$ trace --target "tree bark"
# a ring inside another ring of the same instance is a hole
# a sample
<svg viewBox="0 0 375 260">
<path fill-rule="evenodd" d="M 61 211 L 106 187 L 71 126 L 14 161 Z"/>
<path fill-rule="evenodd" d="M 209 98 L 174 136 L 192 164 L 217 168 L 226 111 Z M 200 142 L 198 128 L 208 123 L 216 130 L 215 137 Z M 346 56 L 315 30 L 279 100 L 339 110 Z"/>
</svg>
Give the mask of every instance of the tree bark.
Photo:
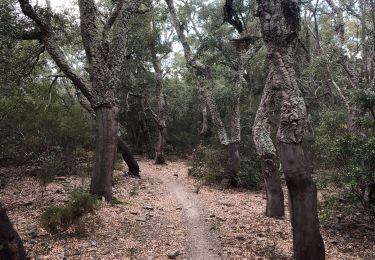
<svg viewBox="0 0 375 260">
<path fill-rule="evenodd" d="M 116 107 L 99 107 L 96 111 L 96 142 L 95 165 L 92 176 L 90 188 L 90 193 L 101 197 L 103 196 L 109 202 L 112 198 L 112 180 L 113 170 L 115 162 L 118 142 L 118 129 L 117 114 L 118 112 Z"/>
<path fill-rule="evenodd" d="M 225 147 L 227 154 L 227 162 L 226 166 L 224 170 L 224 177 L 222 181 L 223 186 L 228 187 L 233 187 L 237 186 L 237 180 L 236 178 L 239 171 L 241 161 L 239 148 L 240 146 L 239 142 L 231 142 Z"/>
<path fill-rule="evenodd" d="M 288 0 L 290 1 L 278 0 L 273 1 L 267 0 L 258 0 L 258 15 L 260 19 L 261 29 L 262 35 L 268 51 L 268 58 L 273 69 L 272 84 L 280 89 L 280 99 L 281 103 L 280 116 L 280 122 L 277 135 L 279 157 L 285 176 L 289 193 L 291 219 L 293 231 L 293 237 L 294 259 L 301 260 L 316 260 L 325 259 L 324 243 L 320 234 L 317 207 L 317 197 L 316 188 L 309 171 L 307 171 L 302 145 L 303 136 L 306 123 L 306 107 L 300 91 L 298 87 L 291 57 L 293 48 L 294 50 L 300 27 L 300 8 L 297 0 Z"/>
<path fill-rule="evenodd" d="M 370 183 L 368 186 L 368 204 L 371 210 L 375 211 L 375 183 Z"/>
<path fill-rule="evenodd" d="M 0 253 L 0 259 L 6 259 L 21 260 L 26 259 L 26 253 L 21 239 L 17 232 L 14 228 L 6 213 L 5 209 L 4 209 L 0 203 L 0 248 L 1 246 Z"/>
<path fill-rule="evenodd" d="M 166 129 L 164 128 L 160 129 L 159 127 L 158 130 L 158 140 L 155 146 L 155 164 L 164 164 L 166 163 L 164 155 L 164 147 L 166 143 L 166 135 L 167 137 Z"/>
<path fill-rule="evenodd" d="M 140 171 L 139 166 L 137 162 L 131 152 L 129 148 L 123 140 L 119 137 L 118 138 L 118 150 L 121 154 L 124 160 L 128 167 L 128 173 L 129 175 L 139 177 L 140 175 Z"/>
<path fill-rule="evenodd" d="M 161 61 L 157 54 L 155 43 L 153 42 L 151 47 L 152 61 L 153 67 L 155 71 L 156 85 L 156 93 L 158 108 L 158 114 L 155 113 L 150 109 L 157 127 L 158 133 L 158 140 L 155 146 L 155 164 L 165 164 L 164 149 L 167 141 L 166 110 L 166 103 L 164 93 L 164 86 L 163 73 L 161 65 Z M 152 30 L 156 31 L 155 25 L 156 24 L 152 23 Z"/>
<path fill-rule="evenodd" d="M 275 147 L 271 138 L 271 117 L 278 102 L 278 91 L 273 84 L 274 80 L 274 68 L 271 66 L 258 110 L 257 111 L 253 128 L 253 136 L 258 156 L 260 160 L 265 183 L 267 201 L 266 202 L 266 217 L 284 217 L 284 196 L 279 175 L 278 166 L 279 165 Z"/>
<path fill-rule="evenodd" d="M 319 222 L 317 212 L 317 194 L 316 187 L 312 179 L 311 175 L 307 172 L 305 158 L 301 144 L 279 142 L 279 148 L 280 160 L 282 164 L 289 192 L 290 199 L 291 221 L 293 229 L 293 243 L 294 259 L 301 260 L 314 260 L 325 259 L 325 253 L 324 244 L 319 229 Z"/>
<path fill-rule="evenodd" d="M 118 150 L 121 154 L 123 158 L 129 169 L 128 174 L 132 176 L 136 176 L 138 177 L 140 176 L 139 172 L 140 172 L 138 164 L 130 150 L 126 144 L 125 141 L 120 138 L 120 130 L 118 133 L 118 144 L 117 148 Z M 91 115 L 94 120 L 96 120 L 96 116 L 95 112 L 88 101 L 83 97 L 82 97 L 81 93 L 77 91 L 76 95 L 79 102 L 82 107 Z"/>
</svg>

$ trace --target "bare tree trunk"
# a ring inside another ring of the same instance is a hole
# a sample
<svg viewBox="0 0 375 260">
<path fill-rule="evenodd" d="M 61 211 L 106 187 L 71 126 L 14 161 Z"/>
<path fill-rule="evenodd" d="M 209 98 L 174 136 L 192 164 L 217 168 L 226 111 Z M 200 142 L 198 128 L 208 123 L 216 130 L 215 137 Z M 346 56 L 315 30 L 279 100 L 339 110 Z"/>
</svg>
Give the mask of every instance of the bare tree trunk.
<svg viewBox="0 0 375 260">
<path fill-rule="evenodd" d="M 120 132 L 119 130 L 118 137 L 118 144 L 117 148 L 118 150 L 121 154 L 123 158 L 129 169 L 128 175 L 129 174 L 130 175 L 139 177 L 139 172 L 140 172 L 138 164 L 130 150 L 126 144 L 120 137 Z M 96 120 L 96 115 L 89 102 L 83 97 L 82 97 L 81 93 L 77 91 L 76 95 L 79 102 L 84 109 L 91 115 L 94 120 Z"/>
<path fill-rule="evenodd" d="M 373 182 L 368 185 L 368 204 L 371 210 L 375 211 L 375 183 Z"/>
<path fill-rule="evenodd" d="M 366 4 L 367 0 L 361 0 L 359 1 L 360 13 L 361 34 L 362 55 L 362 75 L 365 80 L 364 82 L 367 84 L 371 83 L 370 82 L 370 75 L 368 63 L 368 56 L 369 52 L 368 50 L 366 36 L 367 38 L 366 19 L 366 9 L 367 5 Z"/>
<path fill-rule="evenodd" d="M 156 145 L 155 146 L 155 164 L 164 164 L 166 163 L 164 153 L 164 147 L 166 143 L 166 135 L 167 137 L 166 129 L 164 128 L 162 129 L 158 128 L 158 141 Z"/>
<path fill-rule="evenodd" d="M 271 117 L 278 102 L 278 91 L 273 84 L 274 80 L 274 68 L 271 66 L 258 110 L 257 111 L 254 123 L 253 130 L 254 141 L 260 161 L 265 183 L 267 199 L 266 206 L 266 217 L 284 217 L 284 196 L 278 169 L 278 161 L 275 147 L 271 138 Z"/>
<path fill-rule="evenodd" d="M 320 260 L 325 258 L 324 244 L 320 233 L 317 206 L 317 197 L 316 188 L 306 164 L 302 147 L 302 143 L 306 121 L 306 109 L 305 104 L 298 87 L 291 58 L 291 52 L 295 47 L 296 41 L 300 27 L 300 10 L 298 2 L 295 0 L 284 1 L 280 0 L 273 1 L 267 0 L 258 0 L 258 15 L 260 20 L 262 35 L 268 50 L 268 57 L 273 69 L 272 85 L 280 89 L 281 106 L 280 121 L 277 135 L 279 156 L 285 176 L 289 193 L 291 219 L 293 231 L 293 237 L 294 259 L 299 260 Z"/>
<path fill-rule="evenodd" d="M 123 158 L 129 169 L 128 174 L 132 176 L 139 177 L 140 175 L 140 171 L 139 166 L 133 155 L 128 147 L 124 141 L 119 137 L 118 138 L 118 150 L 121 154 Z"/>
<path fill-rule="evenodd" d="M 152 61 L 153 66 L 155 71 L 156 85 L 156 93 L 158 108 L 158 115 L 152 111 L 152 114 L 157 126 L 158 134 L 158 140 L 155 146 L 155 164 L 165 164 L 164 150 L 167 140 L 166 117 L 166 103 L 164 93 L 164 87 L 163 72 L 161 66 L 161 61 L 157 55 L 155 43 L 153 43 L 151 47 Z M 152 29 L 156 31 L 154 22 L 152 24 Z"/>
<path fill-rule="evenodd" d="M 115 162 L 118 140 L 118 135 L 117 108 L 100 107 L 96 111 L 97 124 L 96 125 L 96 142 L 95 165 L 92 176 L 90 187 L 90 193 L 100 197 L 103 196 L 109 202 L 112 198 L 112 179 L 113 169 Z"/>
<path fill-rule="evenodd" d="M 301 260 L 310 260 L 325 259 L 324 244 L 319 229 L 319 222 L 317 214 L 317 193 L 316 188 L 311 176 L 306 170 L 306 165 L 305 158 L 301 144 L 279 142 L 279 148 L 280 158 L 287 183 L 290 199 L 291 219 L 293 230 L 293 243 L 294 259 Z"/>
<path fill-rule="evenodd" d="M 373 85 L 375 84 L 375 33 L 373 33 L 372 38 L 373 42 L 372 52 L 372 56 L 370 68 L 370 84 Z M 374 0 L 370 0 L 371 6 L 371 12 L 372 24 L 373 32 L 375 31 L 375 2 Z"/>
<path fill-rule="evenodd" d="M 224 170 L 224 177 L 222 181 L 222 185 L 225 187 L 233 187 L 237 186 L 237 180 L 236 178 L 240 168 L 241 159 L 240 157 L 240 153 L 239 149 L 240 145 L 238 142 L 230 142 L 229 144 L 225 146 L 226 151 L 227 155 L 227 161 L 226 166 Z"/>
<path fill-rule="evenodd" d="M 316 39 L 316 51 L 319 55 L 321 51 L 320 35 L 318 23 L 317 16 L 316 14 L 318 10 L 317 10 L 318 8 L 319 0 L 316 0 L 315 8 L 314 8 L 313 12 L 314 24 L 314 28 Z"/>
<path fill-rule="evenodd" d="M 200 130 L 199 131 L 199 135 L 202 137 L 206 135 L 208 131 L 208 117 L 207 108 L 205 104 L 203 104 L 202 107 L 202 125 Z"/>
<path fill-rule="evenodd" d="M 26 253 L 21 239 L 17 232 L 14 228 L 6 213 L 5 209 L 4 209 L 0 203 L 0 247 L 1 245 L 0 254 L 0 259 L 8 259 L 21 260 L 26 259 Z"/>
</svg>

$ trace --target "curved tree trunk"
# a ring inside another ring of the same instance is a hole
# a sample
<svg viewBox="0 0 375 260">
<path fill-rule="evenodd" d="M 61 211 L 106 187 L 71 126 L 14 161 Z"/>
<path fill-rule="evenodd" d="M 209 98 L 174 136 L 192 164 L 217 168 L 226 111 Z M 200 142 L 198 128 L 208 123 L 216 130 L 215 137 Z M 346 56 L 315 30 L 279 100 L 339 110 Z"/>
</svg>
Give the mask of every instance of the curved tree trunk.
<svg viewBox="0 0 375 260">
<path fill-rule="evenodd" d="M 293 229 L 293 243 L 294 259 L 301 260 L 318 260 L 325 259 L 325 253 L 324 244 L 319 229 L 319 222 L 317 212 L 317 194 L 316 187 L 311 176 L 307 170 L 305 159 L 301 143 L 297 144 L 291 143 L 285 143 L 279 142 L 279 147 L 280 159 L 282 163 L 290 198 L 291 221 Z"/>
<path fill-rule="evenodd" d="M 253 128 L 253 136 L 258 156 L 260 160 L 265 183 L 267 201 L 266 202 L 266 217 L 284 217 L 284 196 L 279 175 L 278 166 L 278 162 L 275 147 L 271 138 L 271 117 L 278 102 L 278 92 L 273 85 L 274 75 L 274 69 L 271 67 L 266 83 L 258 110 L 257 111 Z"/>
<path fill-rule="evenodd" d="M 26 253 L 21 239 L 17 232 L 14 228 L 6 213 L 5 209 L 4 209 L 0 203 L 0 248 L 1 246 L 0 253 L 0 259 L 8 259 L 21 260 L 26 259 Z"/>
<path fill-rule="evenodd" d="M 277 135 L 280 161 L 285 175 L 290 198 L 290 208 L 291 220 L 293 231 L 293 237 L 294 259 L 299 260 L 320 260 L 325 259 L 324 243 L 320 234 L 317 207 L 317 197 L 316 188 L 309 171 L 307 171 L 302 145 L 302 141 L 304 136 L 304 130 L 306 123 L 306 107 L 300 91 L 298 87 L 291 57 L 292 50 L 295 49 L 295 45 L 300 27 L 300 9 L 298 1 L 294 0 L 277 0 L 273 1 L 267 0 L 258 0 L 258 15 L 260 19 L 261 29 L 263 39 L 267 47 L 269 60 L 273 69 L 273 76 L 271 79 L 271 84 L 280 89 L 281 106 L 280 113 L 280 122 Z"/>
<path fill-rule="evenodd" d="M 112 198 L 112 178 L 116 155 L 118 142 L 118 136 L 117 107 L 99 107 L 96 111 L 96 142 L 95 165 L 91 180 L 90 193 L 100 197 L 103 196 L 109 202 Z"/>
<path fill-rule="evenodd" d="M 118 150 L 121 154 L 123 158 L 129 169 L 128 173 L 129 175 L 138 177 L 140 176 L 139 172 L 140 172 L 139 166 L 137 162 L 131 152 L 129 148 L 123 140 L 119 137 L 118 138 Z"/>
</svg>

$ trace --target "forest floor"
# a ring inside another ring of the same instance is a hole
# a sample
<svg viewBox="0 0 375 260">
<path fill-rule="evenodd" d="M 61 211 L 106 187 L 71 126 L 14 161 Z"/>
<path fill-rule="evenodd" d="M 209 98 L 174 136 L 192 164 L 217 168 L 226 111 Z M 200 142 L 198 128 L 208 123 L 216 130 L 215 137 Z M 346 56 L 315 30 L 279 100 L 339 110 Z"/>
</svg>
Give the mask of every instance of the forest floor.
<svg viewBox="0 0 375 260">
<path fill-rule="evenodd" d="M 6 183 L 0 187 L 0 200 L 5 206 L 11 219 L 24 242 L 25 247 L 31 259 L 195 259 L 292 259 L 292 236 L 288 214 L 284 219 L 272 219 L 264 217 L 265 197 L 264 192 L 229 190 L 222 190 L 207 186 L 201 186 L 193 179 L 187 176 L 188 168 L 186 161 L 177 160 L 161 166 L 155 165 L 152 160 L 142 159 L 140 163 L 142 179 L 137 179 L 122 175 L 126 165 L 119 166 L 115 173 L 114 196 L 123 203 L 114 205 L 101 201 L 96 212 L 87 216 L 78 224 L 66 231 L 52 236 L 40 226 L 40 215 L 47 206 L 66 202 L 71 191 L 78 187 L 88 187 L 89 181 L 88 177 L 62 177 L 48 185 L 43 197 L 38 182 L 26 167 L 14 167 L 0 168 L 0 176 Z M 375 259 L 375 238 L 374 226 L 357 224 L 352 226 L 344 222 L 341 215 L 338 220 L 332 219 L 322 224 L 322 231 L 326 248 L 327 259 Z"/>
</svg>

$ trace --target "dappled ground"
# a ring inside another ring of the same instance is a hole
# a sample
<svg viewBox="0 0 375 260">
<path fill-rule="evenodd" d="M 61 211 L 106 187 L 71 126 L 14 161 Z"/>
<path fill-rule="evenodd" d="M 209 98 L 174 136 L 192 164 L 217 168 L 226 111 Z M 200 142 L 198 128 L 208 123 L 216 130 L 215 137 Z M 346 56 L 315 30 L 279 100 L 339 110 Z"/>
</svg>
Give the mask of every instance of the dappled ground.
<svg viewBox="0 0 375 260">
<path fill-rule="evenodd" d="M 121 171 L 115 171 L 114 195 L 121 203 L 112 206 L 105 202 L 100 202 L 99 207 L 95 214 L 88 215 L 79 224 L 63 233 L 52 236 L 42 228 L 39 221 L 42 210 L 52 204 L 59 204 L 66 201 L 70 192 L 77 187 L 88 187 L 89 179 L 85 177 L 61 177 L 48 186 L 43 197 L 38 183 L 26 167 L 16 167 L 0 168 L 1 187 L 0 197 L 23 240 L 29 255 L 32 259 L 163 259 L 171 258 L 187 259 L 292 259 L 292 240 L 289 219 L 271 219 L 263 217 L 265 198 L 263 192 L 224 191 L 210 187 L 201 186 L 194 180 L 187 177 L 187 163 L 179 160 L 163 166 L 155 166 L 151 160 L 141 159 L 142 179 L 123 177 Z M 328 259 L 375 259 L 375 229 L 369 223 L 361 224 L 346 223 L 344 216 L 332 218 L 323 224 L 322 230 Z"/>
</svg>

